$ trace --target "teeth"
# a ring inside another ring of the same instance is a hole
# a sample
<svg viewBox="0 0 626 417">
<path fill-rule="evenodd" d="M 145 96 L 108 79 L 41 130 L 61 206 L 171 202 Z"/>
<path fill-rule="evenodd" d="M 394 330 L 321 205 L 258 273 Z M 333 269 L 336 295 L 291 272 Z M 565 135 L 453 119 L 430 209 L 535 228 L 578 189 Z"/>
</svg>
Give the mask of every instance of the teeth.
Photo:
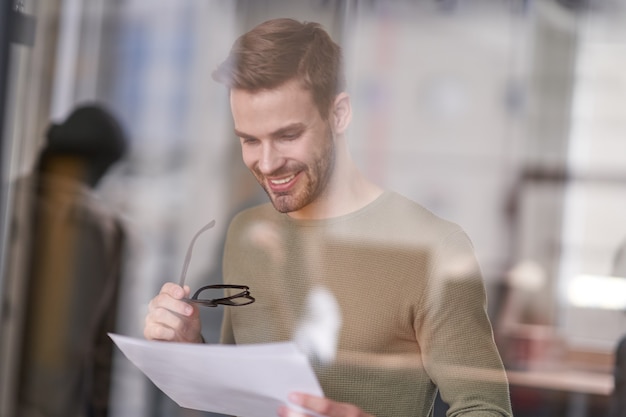
<svg viewBox="0 0 626 417">
<path fill-rule="evenodd" d="M 281 185 L 287 183 L 292 180 L 295 176 L 296 175 L 292 175 L 290 176 L 282 179 L 276 180 L 270 180 L 272 184 L 277 185 Z"/>
</svg>

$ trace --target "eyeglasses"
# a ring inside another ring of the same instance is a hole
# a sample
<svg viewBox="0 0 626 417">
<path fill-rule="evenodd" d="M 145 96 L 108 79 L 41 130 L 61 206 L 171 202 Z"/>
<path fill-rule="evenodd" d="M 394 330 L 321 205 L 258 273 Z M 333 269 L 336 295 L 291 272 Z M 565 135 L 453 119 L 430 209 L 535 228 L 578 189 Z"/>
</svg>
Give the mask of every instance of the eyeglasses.
<svg viewBox="0 0 626 417">
<path fill-rule="evenodd" d="M 256 299 L 250 295 L 249 287 L 243 285 L 221 284 L 217 284 L 215 285 L 209 285 L 202 287 L 194 293 L 194 294 L 190 299 L 186 299 L 185 301 L 208 307 L 217 307 L 218 305 L 235 306 L 241 306 L 253 303 Z M 241 290 L 233 295 L 219 298 L 200 298 L 200 294 L 204 292 L 209 293 L 219 289 L 236 289 Z"/>
<path fill-rule="evenodd" d="M 254 302 L 255 298 L 251 296 L 248 286 L 242 285 L 222 284 L 204 286 L 197 290 L 191 298 L 185 298 L 184 300 L 190 303 L 199 304 L 208 307 L 217 307 L 218 305 L 235 306 L 241 306 L 250 304 Z M 193 237 L 187 250 L 179 282 L 179 286 L 183 287 L 184 285 L 188 267 L 191 259 L 193 247 L 196 240 L 202 233 L 212 228 L 215 224 L 215 220 L 212 221 L 200 229 Z M 201 294 L 211 294 L 221 289 L 234 289 L 241 290 L 232 295 L 224 297 L 212 298 L 201 298 Z"/>
</svg>

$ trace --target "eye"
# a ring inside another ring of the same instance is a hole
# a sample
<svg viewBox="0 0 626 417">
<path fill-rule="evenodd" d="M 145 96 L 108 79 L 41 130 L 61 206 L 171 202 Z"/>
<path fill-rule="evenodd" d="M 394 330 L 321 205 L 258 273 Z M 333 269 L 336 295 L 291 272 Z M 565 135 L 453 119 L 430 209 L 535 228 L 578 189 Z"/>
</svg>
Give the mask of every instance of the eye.
<svg viewBox="0 0 626 417">
<path fill-rule="evenodd" d="M 289 140 L 294 140 L 300 137 L 302 133 L 303 132 L 297 131 L 299 132 L 289 132 L 285 133 L 280 137 L 284 140 L 291 141 Z"/>
<path fill-rule="evenodd" d="M 258 143 L 258 140 L 255 138 L 245 137 L 240 139 L 242 143 L 242 144 L 251 145 Z"/>
</svg>

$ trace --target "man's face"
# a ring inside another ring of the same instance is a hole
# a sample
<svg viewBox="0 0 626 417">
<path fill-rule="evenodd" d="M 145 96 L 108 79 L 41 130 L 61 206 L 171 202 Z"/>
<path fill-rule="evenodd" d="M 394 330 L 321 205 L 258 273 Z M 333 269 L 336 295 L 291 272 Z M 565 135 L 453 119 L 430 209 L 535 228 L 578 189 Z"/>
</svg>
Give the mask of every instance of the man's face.
<svg viewBox="0 0 626 417">
<path fill-rule="evenodd" d="M 243 161 L 269 196 L 276 210 L 283 213 L 296 212 L 305 208 L 324 196 L 333 172 L 335 161 L 335 150 L 332 131 L 329 122 L 323 120 L 313 101 L 311 93 L 295 81 L 290 81 L 275 89 L 252 92 L 240 89 L 232 89 L 230 95 L 235 131 L 241 142 Z"/>
</svg>

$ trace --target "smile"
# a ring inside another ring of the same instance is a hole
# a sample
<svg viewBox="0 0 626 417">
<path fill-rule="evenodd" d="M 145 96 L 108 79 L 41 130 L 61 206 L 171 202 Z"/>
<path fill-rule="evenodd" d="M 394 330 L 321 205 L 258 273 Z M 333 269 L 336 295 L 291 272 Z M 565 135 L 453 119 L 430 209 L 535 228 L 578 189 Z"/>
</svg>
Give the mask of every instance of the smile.
<svg viewBox="0 0 626 417">
<path fill-rule="evenodd" d="M 295 174 L 290 175 L 290 176 L 280 179 L 269 180 L 272 185 L 282 185 L 286 184 L 292 180 L 295 176 Z"/>
</svg>

